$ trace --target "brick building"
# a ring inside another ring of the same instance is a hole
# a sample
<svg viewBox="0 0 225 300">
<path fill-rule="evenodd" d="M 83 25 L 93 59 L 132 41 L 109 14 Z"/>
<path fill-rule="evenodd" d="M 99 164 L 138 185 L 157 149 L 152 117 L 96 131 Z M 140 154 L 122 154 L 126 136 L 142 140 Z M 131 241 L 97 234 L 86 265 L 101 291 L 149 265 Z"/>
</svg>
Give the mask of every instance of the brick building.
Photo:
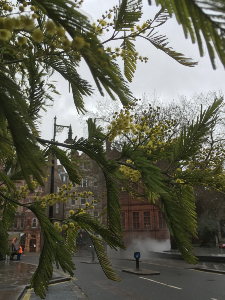
<svg viewBox="0 0 225 300">
<path fill-rule="evenodd" d="M 168 228 L 162 214 L 157 207 L 146 200 L 143 202 L 137 199 L 133 199 L 127 192 L 121 192 L 120 196 L 121 212 L 122 224 L 124 232 L 124 245 L 129 246 L 134 239 L 143 239 L 150 238 L 162 241 L 167 239 L 170 237 Z M 94 192 L 94 199 L 98 199 L 99 195 L 101 197 L 105 190 L 105 184 L 104 177 L 101 170 L 95 162 L 90 159 L 87 155 L 83 153 L 80 156 L 77 151 L 76 155 L 76 162 L 79 166 L 81 174 L 83 178 L 80 186 L 77 185 L 72 189 L 79 193 L 86 191 L 90 191 Z M 70 209 L 77 210 L 75 209 L 84 207 L 87 200 L 78 196 L 78 200 L 70 200 L 67 202 L 65 211 L 67 216 Z M 102 210 L 107 204 L 107 197 L 105 196 L 103 200 L 95 205 L 94 211 L 90 213 L 97 217 Z M 119 158 L 120 154 L 115 148 L 111 150 L 111 145 L 107 141 L 106 147 L 107 157 L 111 159 Z M 88 202 L 92 201 L 90 196 Z"/>
<path fill-rule="evenodd" d="M 10 231 L 9 239 L 15 234 L 20 234 L 20 241 L 24 252 L 39 252 L 43 244 L 43 239 L 39 222 L 35 215 L 28 209 L 24 207 L 20 206 L 17 210 L 15 218 L 14 227 Z M 57 192 L 60 187 L 65 183 L 66 185 L 68 182 L 68 176 L 64 169 L 61 165 L 57 165 L 57 160 L 55 160 L 54 173 L 54 192 Z M 21 203 L 29 203 L 33 202 L 33 198 L 38 191 L 40 197 L 42 197 L 50 192 L 50 183 L 51 179 L 49 175 L 44 187 L 38 186 L 34 192 L 28 194 L 26 198 L 21 200 Z M 64 214 L 64 207 L 63 203 L 57 203 L 53 205 L 53 218 L 63 218 Z M 18 190 L 20 187 L 25 185 L 25 181 L 23 180 L 16 184 Z M 51 173 L 51 163 L 47 167 L 47 174 L 50 175 Z M 47 208 L 46 214 L 48 215 L 49 212 Z"/>
<path fill-rule="evenodd" d="M 155 239 L 160 241 L 168 239 L 170 237 L 168 228 L 160 210 L 154 205 L 147 202 L 147 200 L 143 202 L 137 199 L 132 199 L 128 193 L 121 193 L 120 199 L 121 207 L 121 214 L 122 224 L 124 235 L 124 244 L 127 246 L 131 244 L 135 240 L 151 239 Z"/>
</svg>

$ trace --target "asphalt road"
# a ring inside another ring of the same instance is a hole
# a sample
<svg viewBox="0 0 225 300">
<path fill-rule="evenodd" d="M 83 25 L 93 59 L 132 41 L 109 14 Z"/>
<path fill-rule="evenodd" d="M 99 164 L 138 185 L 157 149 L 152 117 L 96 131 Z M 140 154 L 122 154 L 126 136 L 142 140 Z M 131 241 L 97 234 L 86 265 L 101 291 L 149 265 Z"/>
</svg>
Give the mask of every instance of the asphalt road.
<svg viewBox="0 0 225 300">
<path fill-rule="evenodd" d="M 225 275 L 199 271 L 186 268 L 192 268 L 190 266 L 178 261 L 160 260 L 153 260 L 146 262 L 140 262 L 140 268 L 148 269 L 160 272 L 160 275 L 142 276 L 122 272 L 122 268 L 135 268 L 135 262 L 124 260 L 112 260 L 114 266 L 117 273 L 121 277 L 121 282 L 113 282 L 107 279 L 101 269 L 100 265 L 88 264 L 81 263 L 82 258 L 73 258 L 76 265 L 76 283 L 87 296 L 90 300 L 120 300 L 124 299 L 137 300 L 208 300 L 225 300 L 225 291 L 224 287 L 225 279 Z"/>
<path fill-rule="evenodd" d="M 76 267 L 75 276 L 74 280 L 77 285 L 90 300 L 123 300 L 121 299 L 138 300 L 225 300 L 225 291 L 224 287 L 225 279 L 225 275 L 191 269 L 195 266 L 191 266 L 182 261 L 178 261 L 167 259 L 151 259 L 140 261 L 140 268 L 147 269 L 160 272 L 160 275 L 133 275 L 121 271 L 125 268 L 135 268 L 135 261 L 114 259 L 112 261 L 114 268 L 121 279 L 119 283 L 107 279 L 99 264 L 85 264 L 80 261 L 90 261 L 92 257 L 73 257 Z M 24 256 L 22 261 L 35 264 L 38 264 L 38 256 Z M 224 264 L 217 264 L 218 269 L 224 269 Z"/>
</svg>

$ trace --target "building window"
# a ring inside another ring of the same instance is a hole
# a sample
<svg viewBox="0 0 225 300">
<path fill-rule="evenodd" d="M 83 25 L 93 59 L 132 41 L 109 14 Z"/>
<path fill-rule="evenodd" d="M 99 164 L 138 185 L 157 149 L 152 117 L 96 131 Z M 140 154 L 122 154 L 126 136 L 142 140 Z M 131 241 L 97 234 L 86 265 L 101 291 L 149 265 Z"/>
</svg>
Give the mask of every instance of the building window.
<svg viewBox="0 0 225 300">
<path fill-rule="evenodd" d="M 88 186 L 88 182 L 87 178 L 82 178 L 81 186 L 83 187 L 87 187 Z"/>
<path fill-rule="evenodd" d="M 71 206 L 74 206 L 75 204 L 75 199 L 71 199 Z"/>
<path fill-rule="evenodd" d="M 61 176 L 60 174 L 61 180 L 61 181 L 66 182 L 66 175 L 62 174 Z"/>
<path fill-rule="evenodd" d="M 151 223 L 150 220 L 151 222 L 150 216 L 150 212 L 144 212 L 144 229 L 151 229 Z"/>
<path fill-rule="evenodd" d="M 85 170 L 87 170 L 86 165 L 84 163 L 83 168 Z"/>
<path fill-rule="evenodd" d="M 97 181 L 96 177 L 95 179 L 94 177 L 93 186 L 96 187 L 98 186 Z"/>
<path fill-rule="evenodd" d="M 24 220 L 22 218 L 20 221 L 20 228 L 23 228 Z"/>
<path fill-rule="evenodd" d="M 57 193 L 59 193 L 59 187 L 57 185 Z"/>
<path fill-rule="evenodd" d="M 38 192 L 39 190 L 39 186 L 37 186 L 35 190 L 35 192 Z"/>
<path fill-rule="evenodd" d="M 37 219 L 35 218 L 33 218 L 32 223 L 32 228 L 36 228 L 37 226 Z"/>
<path fill-rule="evenodd" d="M 122 228 L 125 229 L 125 212 L 121 212 L 121 218 Z"/>
<path fill-rule="evenodd" d="M 133 229 L 140 229 L 139 216 L 139 212 L 133 212 Z"/>
<path fill-rule="evenodd" d="M 166 222 L 162 214 L 163 213 L 159 211 L 158 214 L 159 225 L 159 229 L 166 229 L 167 227 Z"/>
<path fill-rule="evenodd" d="M 17 228 L 17 219 L 15 219 L 14 222 L 14 226 L 12 227 Z"/>
<path fill-rule="evenodd" d="M 84 164 L 80 163 L 80 169 L 83 169 L 83 165 Z"/>
<path fill-rule="evenodd" d="M 94 218 L 97 218 L 98 216 L 98 212 L 94 212 Z"/>
<path fill-rule="evenodd" d="M 86 203 L 87 201 L 88 203 L 88 199 L 84 198 L 81 198 L 81 205 L 85 205 Z"/>
<path fill-rule="evenodd" d="M 21 206 L 19 206 L 18 210 L 20 216 L 23 211 L 23 207 Z M 20 200 L 20 203 L 22 203 L 22 200 Z"/>
<path fill-rule="evenodd" d="M 59 203 L 56 203 L 56 208 L 55 213 L 59 213 Z"/>
</svg>

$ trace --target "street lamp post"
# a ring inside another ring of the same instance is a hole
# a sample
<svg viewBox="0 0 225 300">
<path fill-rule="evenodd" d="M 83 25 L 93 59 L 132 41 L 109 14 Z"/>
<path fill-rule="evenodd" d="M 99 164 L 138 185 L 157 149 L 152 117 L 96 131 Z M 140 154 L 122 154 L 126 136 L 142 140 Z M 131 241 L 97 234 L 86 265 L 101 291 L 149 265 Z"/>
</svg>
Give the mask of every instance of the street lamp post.
<svg viewBox="0 0 225 300">
<path fill-rule="evenodd" d="M 52 141 L 55 141 L 57 131 L 57 127 L 59 127 L 62 131 L 64 127 L 65 128 L 69 128 L 68 134 L 68 138 L 64 141 L 64 143 L 71 144 L 73 143 L 72 132 L 72 128 L 70 123 L 70 126 L 60 125 L 56 124 L 56 115 L 54 118 L 54 126 L 53 137 Z M 53 154 L 52 155 L 52 160 L 51 173 L 50 190 L 50 194 L 53 194 L 54 192 L 54 174 L 55 158 Z M 49 216 L 50 222 L 53 217 L 53 206 L 49 206 Z"/>
</svg>

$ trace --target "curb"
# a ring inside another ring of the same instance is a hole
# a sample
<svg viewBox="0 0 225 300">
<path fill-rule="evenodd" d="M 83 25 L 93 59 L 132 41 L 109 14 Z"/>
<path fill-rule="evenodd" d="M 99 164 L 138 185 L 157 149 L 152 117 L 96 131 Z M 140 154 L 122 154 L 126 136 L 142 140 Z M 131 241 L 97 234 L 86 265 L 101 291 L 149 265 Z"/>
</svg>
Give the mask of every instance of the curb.
<svg viewBox="0 0 225 300">
<path fill-rule="evenodd" d="M 64 277 L 66 278 L 60 277 L 62 278 L 53 279 L 49 281 L 49 285 L 53 284 L 58 283 L 69 281 L 71 281 L 71 278 L 69 277 Z M 21 300 L 24 295 L 25 297 L 26 290 L 30 289 L 31 287 L 31 285 L 25 285 L 23 290 L 19 296 L 18 296 L 16 300 Z"/>
<path fill-rule="evenodd" d="M 195 270 L 203 272 L 215 273 L 216 274 L 221 274 L 225 275 L 225 271 L 219 270 L 210 269 L 197 267 L 195 268 L 185 268 L 191 270 Z"/>
<path fill-rule="evenodd" d="M 79 300 L 88 300 L 87 296 L 83 293 L 81 289 L 68 277 L 69 278 L 61 278 L 53 280 L 50 281 L 49 286 L 52 284 L 58 283 L 62 283 L 68 281 L 70 281 L 74 286 L 73 290 L 76 296 Z M 23 296 L 24 297 L 25 297 L 28 289 L 30 288 L 30 285 L 28 285 L 24 287 L 23 291 L 19 297 L 15 300 L 21 300 Z"/>
<path fill-rule="evenodd" d="M 181 254 L 172 254 L 160 252 L 156 252 L 151 251 L 149 252 L 150 256 L 151 259 L 151 257 L 156 258 L 165 258 L 169 259 L 184 260 Z M 208 262 L 218 262 L 225 263 L 225 255 L 224 257 L 220 256 L 196 256 L 198 255 L 194 256 L 199 260 L 197 261 Z"/>
<path fill-rule="evenodd" d="M 124 272 L 137 275 L 160 275 L 160 272 L 156 271 L 154 271 L 146 269 L 139 269 L 125 268 L 127 269 L 122 269 L 122 272 Z"/>
</svg>

